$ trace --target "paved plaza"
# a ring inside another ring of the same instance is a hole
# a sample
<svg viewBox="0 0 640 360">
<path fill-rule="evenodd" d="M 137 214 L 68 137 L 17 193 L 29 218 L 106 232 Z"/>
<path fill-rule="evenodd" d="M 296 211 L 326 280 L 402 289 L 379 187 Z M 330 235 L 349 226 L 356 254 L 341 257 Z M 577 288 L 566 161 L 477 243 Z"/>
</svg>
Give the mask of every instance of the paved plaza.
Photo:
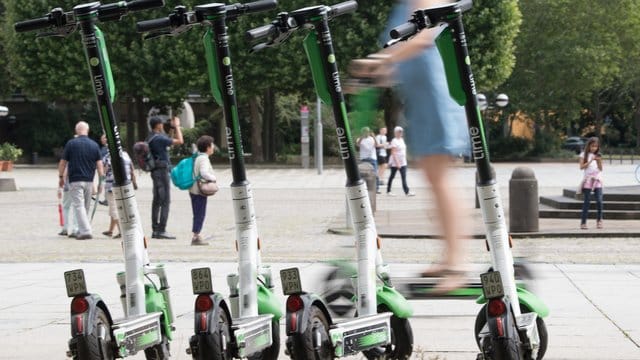
<svg viewBox="0 0 640 360">
<path fill-rule="evenodd" d="M 120 242 L 99 234 L 108 226 L 107 208 L 99 205 L 93 225 L 95 240 L 81 241 L 59 236 L 56 192 L 57 176 L 55 168 L 23 166 L 12 172 L 20 191 L 0 193 L 0 343 L 3 347 L 0 359 L 64 359 L 69 332 L 69 300 L 66 296 L 62 275 L 64 271 L 80 267 L 85 269 L 89 290 L 102 296 L 116 317 L 122 314 L 114 273 L 123 269 Z M 525 259 L 532 267 L 536 276 L 535 291 L 552 310 L 546 321 L 550 338 L 546 359 L 640 359 L 640 307 L 635 305 L 640 294 L 640 239 L 634 233 L 640 231 L 640 221 L 607 221 L 605 213 L 605 227 L 600 236 L 584 237 L 578 228 L 578 220 L 541 220 L 541 226 L 563 227 L 568 237 L 523 237 L 516 240 L 514 254 Z M 314 170 L 250 167 L 247 174 L 253 186 L 259 230 L 263 243 L 263 259 L 277 269 L 300 265 L 304 283 L 310 290 L 321 290 L 321 280 L 327 270 L 324 260 L 353 256 L 352 237 L 329 233 L 328 229 L 345 224 L 344 173 L 340 168 L 326 168 L 321 176 Z M 178 236 L 178 240 L 152 240 L 149 250 L 152 262 L 163 262 L 167 265 L 177 323 L 176 339 L 172 343 L 173 358 L 186 359 L 185 349 L 192 330 L 193 306 L 188 270 L 195 267 L 210 266 L 215 274 L 214 288 L 227 295 L 225 275 L 235 270 L 234 226 L 228 186 L 223 186 L 219 194 L 209 200 L 204 234 L 213 238 L 209 247 L 189 247 L 191 212 L 188 194 L 174 188 L 168 230 Z M 415 359 L 475 359 L 476 349 L 472 333 L 474 318 L 480 307 L 471 300 L 411 301 L 415 314 L 411 321 L 415 339 Z M 440 258 L 441 244 L 436 238 L 384 238 L 383 255 L 395 276 L 412 275 Z M 378 195 L 377 201 L 379 215 L 410 210 L 424 214 L 429 229 L 437 235 L 435 212 L 429 189 L 418 171 L 409 170 L 409 184 L 416 197 Z M 581 177 L 576 164 L 572 163 L 525 164 L 536 172 L 540 195 L 559 195 L 564 188 L 573 188 Z M 455 170 L 451 185 L 467 208 L 468 228 L 481 227 L 479 210 L 474 209 L 474 168 L 461 163 Z M 633 174 L 634 164 L 605 164 L 605 186 L 637 185 Z M 466 240 L 467 257 L 472 274 L 481 272 L 490 260 L 482 239 Z M 141 173 L 137 198 L 145 230 L 150 233 L 151 182 L 148 174 Z M 494 164 L 504 204 L 508 204 L 508 187 L 511 171 L 522 164 Z M 229 184 L 232 176 L 227 167 L 218 165 L 216 169 L 221 185 Z M 377 217 L 381 229 L 395 224 Z M 401 194 L 400 183 L 393 185 L 396 193 Z M 279 281 L 276 276 L 276 292 L 280 295 Z"/>
</svg>

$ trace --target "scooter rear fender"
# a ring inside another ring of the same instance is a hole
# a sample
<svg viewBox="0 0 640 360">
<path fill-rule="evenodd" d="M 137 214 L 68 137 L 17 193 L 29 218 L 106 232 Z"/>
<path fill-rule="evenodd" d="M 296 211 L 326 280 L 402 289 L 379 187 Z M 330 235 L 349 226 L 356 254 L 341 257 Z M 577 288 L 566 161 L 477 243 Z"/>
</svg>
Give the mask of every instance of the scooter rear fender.
<svg viewBox="0 0 640 360">
<path fill-rule="evenodd" d="M 222 311 L 226 312 L 227 319 L 231 320 L 232 318 L 228 307 L 222 295 L 215 293 L 208 295 L 213 303 L 213 307 L 209 310 L 204 312 L 200 312 L 194 309 L 194 334 L 205 333 L 210 333 L 216 330 L 217 322 L 214 320 L 218 318 L 218 314 Z"/>
<path fill-rule="evenodd" d="M 525 306 L 532 311 L 537 313 L 538 317 L 544 318 L 549 315 L 549 309 L 546 305 L 542 300 L 532 293 L 527 290 L 517 286 L 517 291 L 519 303 Z M 487 302 L 486 298 L 482 294 L 476 301 L 477 304 L 483 304 Z"/>
<path fill-rule="evenodd" d="M 287 309 L 286 316 L 286 332 L 287 336 L 304 333 L 306 330 L 312 305 L 318 307 L 323 313 L 331 326 L 332 322 L 330 314 L 326 306 L 320 297 L 315 294 L 304 293 L 295 295 L 301 297 L 303 304 L 303 308 L 295 312 L 289 312 Z"/>
<path fill-rule="evenodd" d="M 98 294 L 90 294 L 76 297 L 84 297 L 88 303 L 88 309 L 86 312 L 79 314 L 70 314 L 71 332 L 71 336 L 74 337 L 80 335 L 89 335 L 94 327 L 95 326 L 94 321 L 95 321 L 97 308 L 102 309 L 109 321 L 109 326 L 113 325 L 113 320 L 107 307 Z"/>
</svg>

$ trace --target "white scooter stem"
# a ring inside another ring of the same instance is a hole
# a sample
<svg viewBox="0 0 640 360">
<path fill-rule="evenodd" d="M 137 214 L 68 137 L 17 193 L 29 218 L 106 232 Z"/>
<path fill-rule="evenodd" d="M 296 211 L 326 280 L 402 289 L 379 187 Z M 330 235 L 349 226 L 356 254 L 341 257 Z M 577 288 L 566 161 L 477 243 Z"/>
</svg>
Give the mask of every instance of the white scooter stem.
<svg viewBox="0 0 640 360">
<path fill-rule="evenodd" d="M 114 186 L 112 189 L 118 212 L 120 223 L 121 232 L 123 235 L 123 248 L 125 260 L 126 308 L 126 317 L 146 314 L 143 266 L 149 260 L 145 258 L 146 250 L 144 247 L 144 236 L 134 192 L 133 185 L 130 183 L 124 186 Z"/>
<path fill-rule="evenodd" d="M 515 316 L 521 315 L 514 274 L 514 263 L 509 241 L 509 236 L 506 224 L 502 203 L 497 184 L 494 184 L 486 186 L 477 186 L 477 192 L 485 226 L 485 230 L 490 251 L 493 269 L 500 272 L 504 293 L 508 298 L 511 305 Z"/>
<path fill-rule="evenodd" d="M 257 292 L 257 269 L 256 265 L 258 261 L 257 236 L 257 227 L 252 192 L 249 184 L 245 182 L 243 185 L 231 186 L 232 197 L 235 216 L 236 230 L 236 236 L 238 248 L 239 265 L 238 263 L 239 283 L 239 318 L 258 316 Z"/>
<path fill-rule="evenodd" d="M 346 188 L 349 207 L 354 228 L 356 245 L 358 274 L 357 281 L 357 306 L 358 316 L 362 316 L 373 315 L 377 313 L 376 288 L 376 264 L 381 257 L 377 248 L 376 241 L 377 234 L 373 215 L 366 186 L 363 181 L 362 185 L 350 186 Z"/>
</svg>

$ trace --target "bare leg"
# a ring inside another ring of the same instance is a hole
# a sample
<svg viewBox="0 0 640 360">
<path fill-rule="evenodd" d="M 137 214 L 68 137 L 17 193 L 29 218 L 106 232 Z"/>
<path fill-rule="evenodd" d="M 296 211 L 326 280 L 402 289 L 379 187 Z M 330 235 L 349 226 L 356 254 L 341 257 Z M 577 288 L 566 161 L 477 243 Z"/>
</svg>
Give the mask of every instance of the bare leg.
<svg viewBox="0 0 640 360">
<path fill-rule="evenodd" d="M 420 166 L 426 178 L 431 185 L 439 212 L 439 220 L 441 225 L 446 246 L 445 260 L 442 264 L 442 268 L 450 270 L 460 270 L 463 259 L 463 244 L 460 238 L 461 231 L 461 220 L 464 216 L 454 193 L 449 184 L 449 169 L 451 162 L 451 157 L 447 155 L 432 155 L 424 157 L 420 161 Z M 462 271 L 456 276 L 452 275 L 437 287 L 446 292 L 462 285 Z"/>
</svg>

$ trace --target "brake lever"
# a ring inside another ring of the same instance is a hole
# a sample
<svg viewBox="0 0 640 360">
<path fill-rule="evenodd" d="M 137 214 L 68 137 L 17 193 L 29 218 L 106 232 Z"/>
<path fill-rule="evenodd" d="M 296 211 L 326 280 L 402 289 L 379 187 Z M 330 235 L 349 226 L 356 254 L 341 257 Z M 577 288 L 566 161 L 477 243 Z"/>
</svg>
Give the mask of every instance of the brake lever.
<svg viewBox="0 0 640 360">
<path fill-rule="evenodd" d="M 63 27 L 58 28 L 54 28 L 50 31 L 42 32 L 36 34 L 36 38 L 55 37 L 66 37 L 75 32 L 76 27 L 75 23 L 71 26 L 68 25 Z"/>
<path fill-rule="evenodd" d="M 146 34 L 143 38 L 144 40 L 148 40 L 164 36 L 170 36 L 172 33 L 169 31 L 161 31 L 157 32 L 154 32 Z"/>
</svg>

